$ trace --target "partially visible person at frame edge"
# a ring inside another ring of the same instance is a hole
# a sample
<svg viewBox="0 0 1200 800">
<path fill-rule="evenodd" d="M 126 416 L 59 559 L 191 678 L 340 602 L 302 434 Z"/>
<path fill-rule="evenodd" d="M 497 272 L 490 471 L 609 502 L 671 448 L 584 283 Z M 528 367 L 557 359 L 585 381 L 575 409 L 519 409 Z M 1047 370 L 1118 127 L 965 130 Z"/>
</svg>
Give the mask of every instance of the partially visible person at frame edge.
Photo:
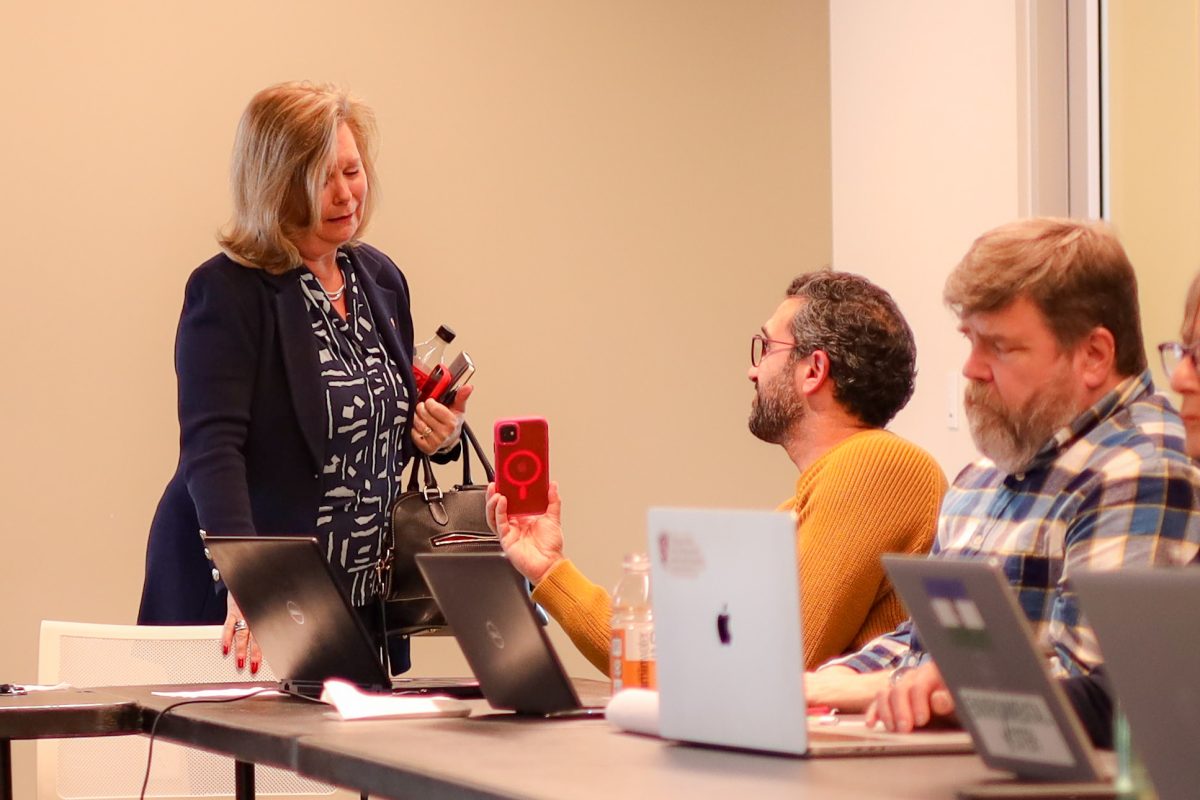
<svg viewBox="0 0 1200 800">
<path fill-rule="evenodd" d="M 237 128 L 231 173 L 234 213 L 218 239 L 222 252 L 199 266 L 188 279 L 176 342 L 180 452 L 178 466 L 160 501 L 150 531 L 138 624 L 224 624 L 222 649 L 256 673 L 262 654 L 203 546 L 200 530 L 216 535 L 312 533 L 318 538 L 346 594 L 376 638 L 383 638 L 373 569 L 383 551 L 391 502 L 399 492 L 402 471 L 416 450 L 444 461 L 457 457 L 463 413 L 472 388 L 464 386 L 450 408 L 431 400 L 418 403 L 412 370 L 413 332 L 407 279 L 388 256 L 360 240 L 373 212 L 375 122 L 371 108 L 336 86 L 295 82 L 268 87 L 253 96 Z M 407 637 L 392 637 L 386 643 L 394 673 L 410 667 Z"/>
</svg>

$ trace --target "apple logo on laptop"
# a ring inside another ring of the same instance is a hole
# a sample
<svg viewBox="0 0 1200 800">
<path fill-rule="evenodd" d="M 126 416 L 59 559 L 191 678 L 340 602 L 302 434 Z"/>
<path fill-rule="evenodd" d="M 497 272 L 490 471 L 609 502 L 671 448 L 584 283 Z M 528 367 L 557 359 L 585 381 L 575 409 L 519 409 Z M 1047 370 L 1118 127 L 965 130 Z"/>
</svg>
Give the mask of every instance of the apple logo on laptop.
<svg viewBox="0 0 1200 800">
<path fill-rule="evenodd" d="M 720 642 L 724 645 L 729 645 L 731 641 L 730 616 L 727 609 L 727 603 L 722 608 L 721 612 L 717 615 L 716 622 L 717 631 Z"/>
</svg>

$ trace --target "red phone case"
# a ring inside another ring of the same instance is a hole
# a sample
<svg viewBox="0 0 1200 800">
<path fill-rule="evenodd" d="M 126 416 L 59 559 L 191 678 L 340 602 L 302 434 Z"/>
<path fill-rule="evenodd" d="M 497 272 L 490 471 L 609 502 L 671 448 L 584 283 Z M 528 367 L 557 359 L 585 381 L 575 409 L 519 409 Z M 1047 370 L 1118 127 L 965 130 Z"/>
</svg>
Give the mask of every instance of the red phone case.
<svg viewBox="0 0 1200 800">
<path fill-rule="evenodd" d="M 507 513 L 511 516 L 537 515 L 545 512 L 548 504 L 549 474 L 548 443 L 548 423 L 542 417 L 520 417 L 497 420 L 494 426 L 494 449 L 497 491 L 507 498 Z M 516 437 L 514 441 L 503 441 L 502 430 L 515 427 Z"/>
</svg>

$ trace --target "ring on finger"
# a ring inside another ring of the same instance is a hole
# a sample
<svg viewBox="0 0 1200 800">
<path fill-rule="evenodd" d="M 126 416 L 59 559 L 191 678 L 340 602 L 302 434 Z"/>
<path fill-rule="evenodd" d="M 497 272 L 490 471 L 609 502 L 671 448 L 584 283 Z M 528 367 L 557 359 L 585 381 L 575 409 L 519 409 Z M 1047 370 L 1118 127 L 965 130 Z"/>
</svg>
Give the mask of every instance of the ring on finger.
<svg viewBox="0 0 1200 800">
<path fill-rule="evenodd" d="M 233 629 L 236 632 L 247 630 L 248 627 L 246 621 L 243 619 L 237 619 L 234 624 Z"/>
</svg>

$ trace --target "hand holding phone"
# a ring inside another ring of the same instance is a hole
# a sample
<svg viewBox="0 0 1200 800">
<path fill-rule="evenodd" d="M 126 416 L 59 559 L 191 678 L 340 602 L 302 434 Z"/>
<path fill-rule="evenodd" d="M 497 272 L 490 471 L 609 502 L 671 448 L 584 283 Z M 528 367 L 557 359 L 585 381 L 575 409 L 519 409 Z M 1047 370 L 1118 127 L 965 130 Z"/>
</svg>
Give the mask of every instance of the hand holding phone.
<svg viewBox="0 0 1200 800">
<path fill-rule="evenodd" d="M 507 511 L 510 516 L 526 516 L 544 514 L 548 505 L 549 479 L 548 442 L 548 423 L 542 417 L 520 417 L 497 420 L 494 426 L 494 450 L 497 491 L 507 499 Z"/>
</svg>

